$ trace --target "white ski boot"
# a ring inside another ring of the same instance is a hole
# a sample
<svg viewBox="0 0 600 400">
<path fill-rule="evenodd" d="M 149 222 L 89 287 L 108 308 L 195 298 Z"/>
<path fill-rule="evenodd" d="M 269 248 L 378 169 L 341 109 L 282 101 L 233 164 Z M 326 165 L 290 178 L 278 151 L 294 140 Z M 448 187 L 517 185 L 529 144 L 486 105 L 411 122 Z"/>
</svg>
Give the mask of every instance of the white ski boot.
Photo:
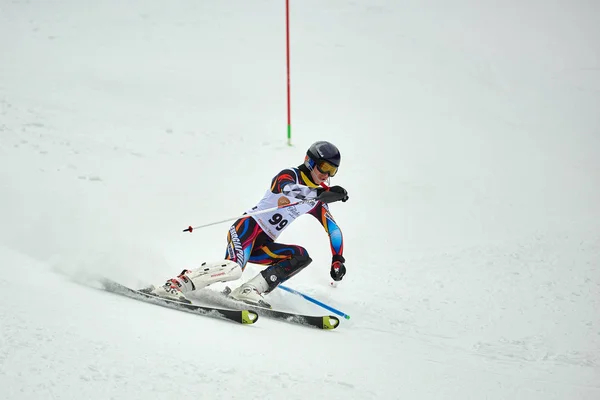
<svg viewBox="0 0 600 400">
<path fill-rule="evenodd" d="M 260 273 L 253 278 L 232 291 L 230 294 L 231 297 L 239 301 L 265 308 L 271 308 L 271 305 L 264 300 L 262 293 L 268 292 L 269 286 L 264 278 L 261 273 Z"/>
<path fill-rule="evenodd" d="M 181 290 L 179 280 L 181 276 L 188 272 L 188 270 L 184 270 L 177 278 L 169 279 L 164 285 L 147 289 L 143 289 L 142 291 L 147 292 L 156 296 L 170 300 L 182 302 L 187 303 L 191 303 L 191 301 L 187 299 Z"/>
<path fill-rule="evenodd" d="M 201 267 L 193 270 L 183 270 L 182 273 L 175 278 L 170 279 L 163 285 L 155 287 L 148 292 L 154 295 L 171 300 L 189 303 L 191 302 L 185 297 L 185 293 L 203 288 L 217 282 L 225 282 L 239 279 L 242 275 L 242 271 L 239 265 L 233 261 L 229 260 L 222 260 L 217 262 L 207 263 L 203 263 Z"/>
</svg>

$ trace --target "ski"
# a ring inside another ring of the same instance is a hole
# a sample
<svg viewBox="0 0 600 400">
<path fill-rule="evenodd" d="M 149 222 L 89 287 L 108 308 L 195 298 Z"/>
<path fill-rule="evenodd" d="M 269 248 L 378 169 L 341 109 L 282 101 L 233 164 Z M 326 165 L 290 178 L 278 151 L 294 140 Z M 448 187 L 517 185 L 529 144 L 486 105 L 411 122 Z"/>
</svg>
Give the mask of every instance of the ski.
<svg viewBox="0 0 600 400">
<path fill-rule="evenodd" d="M 339 320 L 337 317 L 329 315 L 323 316 L 313 316 L 294 313 L 258 307 L 254 307 L 248 304 L 244 303 L 240 304 L 242 307 L 247 306 L 248 309 L 254 311 L 259 315 L 265 317 L 284 321 L 295 324 L 303 325 L 325 330 L 331 330 L 337 328 L 339 325 Z"/>
<path fill-rule="evenodd" d="M 248 307 L 231 310 L 193 304 L 187 303 L 161 298 L 146 292 L 132 289 L 109 279 L 103 278 L 100 281 L 105 290 L 134 299 L 169 308 L 214 318 L 223 319 L 243 324 L 254 324 L 258 319 L 258 313 L 248 309 Z"/>
<path fill-rule="evenodd" d="M 227 286 L 223 292 L 219 292 L 211 291 L 210 295 L 203 296 L 199 298 L 214 302 L 222 306 L 240 309 L 245 308 L 255 312 L 259 315 L 267 318 L 279 320 L 294 324 L 302 325 L 325 330 L 331 330 L 337 328 L 340 322 L 338 318 L 330 315 L 320 316 L 313 316 L 294 313 L 265 308 L 241 302 L 229 296 L 231 289 Z"/>
</svg>

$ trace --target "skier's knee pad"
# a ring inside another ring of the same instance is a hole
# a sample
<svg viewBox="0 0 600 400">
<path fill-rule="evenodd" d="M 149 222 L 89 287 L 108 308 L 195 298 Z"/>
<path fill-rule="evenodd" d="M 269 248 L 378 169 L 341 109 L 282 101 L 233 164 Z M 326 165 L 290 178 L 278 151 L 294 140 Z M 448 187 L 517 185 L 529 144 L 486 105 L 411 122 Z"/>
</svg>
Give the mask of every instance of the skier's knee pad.
<svg viewBox="0 0 600 400">
<path fill-rule="evenodd" d="M 301 255 L 295 256 L 289 260 L 290 267 L 284 267 L 284 269 L 288 269 L 290 273 L 291 274 L 295 273 L 309 265 L 312 261 L 312 260 L 307 253 L 303 255 Z"/>
<path fill-rule="evenodd" d="M 313 260 L 306 254 L 302 255 L 298 255 L 286 260 L 284 260 L 276 264 L 269 267 L 261 272 L 262 275 L 269 285 L 269 292 L 276 288 L 280 283 L 284 282 L 291 277 L 310 264 Z"/>
<path fill-rule="evenodd" d="M 192 284 L 192 290 L 197 290 L 217 282 L 225 282 L 239 279 L 242 275 L 242 269 L 237 263 L 231 260 L 221 260 L 214 262 L 205 262 L 198 268 L 187 272 L 179 277 L 183 280 L 188 279 Z"/>
</svg>

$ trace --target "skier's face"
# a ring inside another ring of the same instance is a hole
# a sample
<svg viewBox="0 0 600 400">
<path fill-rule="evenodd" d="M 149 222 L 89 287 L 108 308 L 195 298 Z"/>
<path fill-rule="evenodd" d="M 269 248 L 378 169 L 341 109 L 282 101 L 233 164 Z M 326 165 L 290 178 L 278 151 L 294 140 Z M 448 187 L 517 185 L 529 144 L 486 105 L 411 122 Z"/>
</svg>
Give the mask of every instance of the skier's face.
<svg viewBox="0 0 600 400">
<path fill-rule="evenodd" d="M 315 184 L 319 185 L 324 182 L 330 177 L 327 173 L 323 173 L 318 170 L 318 168 L 313 168 L 311 172 L 311 175 Z"/>
</svg>

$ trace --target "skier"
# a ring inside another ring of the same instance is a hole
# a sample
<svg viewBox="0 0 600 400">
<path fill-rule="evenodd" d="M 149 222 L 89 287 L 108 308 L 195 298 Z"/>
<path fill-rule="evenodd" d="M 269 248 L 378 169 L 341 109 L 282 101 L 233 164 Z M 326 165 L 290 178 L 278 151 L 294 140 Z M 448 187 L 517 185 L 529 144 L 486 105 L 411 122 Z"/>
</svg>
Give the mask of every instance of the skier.
<svg viewBox="0 0 600 400">
<path fill-rule="evenodd" d="M 275 242 L 279 235 L 298 217 L 307 213 L 317 218 L 329 235 L 332 254 L 330 275 L 333 280 L 340 281 L 346 273 L 345 260 L 343 256 L 343 240 L 341 231 L 331 215 L 327 204 L 338 201 L 346 202 L 348 198 L 347 191 L 338 185 L 328 188 L 320 186 L 337 172 L 342 158 L 336 146 L 326 141 L 318 141 L 309 147 L 303 165 L 279 172 L 272 180 L 270 188 L 256 206 L 246 212 L 253 214 L 260 211 L 301 201 L 302 203 L 255 215 L 242 216 L 229 229 L 225 260 L 204 263 L 197 269 L 185 270 L 178 276 L 169 280 L 163 285 L 154 288 L 151 293 L 158 296 L 180 301 L 189 302 L 185 294 L 217 282 L 224 282 L 239 279 L 247 263 L 261 264 L 268 266 L 253 278 L 232 291 L 230 295 L 237 300 L 264 307 L 271 307 L 262 297 L 309 265 L 312 261 L 306 249 L 298 245 L 283 244 Z"/>
</svg>

